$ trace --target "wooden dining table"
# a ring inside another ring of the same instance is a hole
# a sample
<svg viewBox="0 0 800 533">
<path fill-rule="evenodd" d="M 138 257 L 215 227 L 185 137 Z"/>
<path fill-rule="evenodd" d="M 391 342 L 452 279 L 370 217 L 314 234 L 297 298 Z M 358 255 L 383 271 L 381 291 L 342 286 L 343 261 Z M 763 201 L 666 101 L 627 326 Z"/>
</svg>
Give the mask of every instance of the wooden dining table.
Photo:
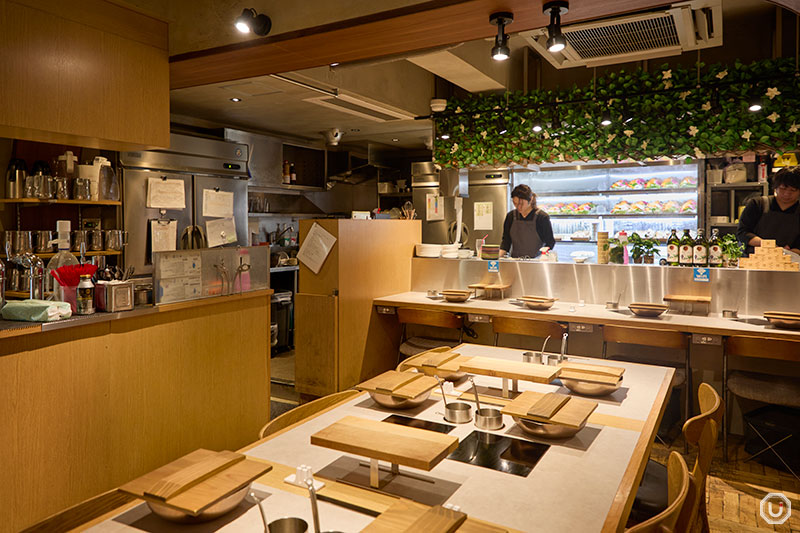
<svg viewBox="0 0 800 533">
<path fill-rule="evenodd" d="M 508 531 L 619 531 L 623 530 L 670 392 L 673 368 L 573 357 L 569 361 L 625 368 L 622 387 L 610 395 L 594 399 L 598 405 L 583 428 L 573 438 L 548 440 L 524 434 L 509 415 L 503 415 L 503 428 L 488 433 L 550 446 L 527 475 L 516 475 L 446 458 L 427 471 L 402 466 L 402 473 L 414 476 L 426 476 L 455 488 L 445 502 L 457 507 L 476 523 L 495 524 Z M 442 395 L 437 390 L 420 406 L 401 412 L 380 407 L 365 392 L 335 404 L 240 450 L 252 459 L 269 462 L 274 468 L 255 482 L 253 488 L 266 498 L 263 504 L 270 521 L 283 516 L 300 516 L 312 523 L 307 490 L 284 482 L 301 465 L 308 465 L 317 473 L 344 457 L 366 462 L 370 459 L 311 444 L 312 436 L 350 416 L 379 422 L 394 414 L 444 424 Z M 318 475 L 314 477 L 326 484 L 319 491 L 322 530 L 360 531 L 399 501 L 398 497 Z M 141 501 L 127 504 L 85 525 L 92 531 L 170 531 L 170 525 L 153 516 Z M 263 527 L 257 509 L 244 503 L 240 510 L 207 526 L 224 531 L 245 531 Z M 521 361 L 523 350 L 467 344 L 455 348 L 461 355 Z M 501 408 L 509 399 L 501 398 L 501 378 L 477 374 L 474 378 L 483 402 Z M 570 393 L 559 382 L 541 383 L 521 381 L 520 391 Z M 466 379 L 445 390 L 448 401 L 469 401 L 472 388 Z M 463 441 L 476 429 L 473 423 L 457 424 L 449 434 Z"/>
</svg>

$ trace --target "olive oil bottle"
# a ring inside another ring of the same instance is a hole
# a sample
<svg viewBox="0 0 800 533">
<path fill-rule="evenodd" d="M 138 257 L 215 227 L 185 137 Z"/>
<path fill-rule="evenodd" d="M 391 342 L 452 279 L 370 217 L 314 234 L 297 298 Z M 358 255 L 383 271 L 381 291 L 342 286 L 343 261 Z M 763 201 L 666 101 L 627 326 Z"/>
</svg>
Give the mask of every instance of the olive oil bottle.
<svg viewBox="0 0 800 533">
<path fill-rule="evenodd" d="M 680 242 L 676 229 L 672 229 L 671 234 L 668 240 L 667 245 L 667 263 L 671 266 L 679 266 L 680 264 L 679 258 Z"/>
<path fill-rule="evenodd" d="M 693 266 L 693 251 L 694 241 L 691 237 L 689 229 L 685 229 L 680 242 L 679 255 L 679 266 Z"/>
<path fill-rule="evenodd" d="M 696 267 L 708 267 L 709 243 L 705 238 L 704 229 L 697 229 L 697 237 L 693 246 L 693 265 Z"/>
<path fill-rule="evenodd" d="M 722 267 L 723 254 L 720 242 L 718 228 L 713 228 L 709 245 L 709 251 L 708 258 L 709 266 L 714 267 Z"/>
</svg>

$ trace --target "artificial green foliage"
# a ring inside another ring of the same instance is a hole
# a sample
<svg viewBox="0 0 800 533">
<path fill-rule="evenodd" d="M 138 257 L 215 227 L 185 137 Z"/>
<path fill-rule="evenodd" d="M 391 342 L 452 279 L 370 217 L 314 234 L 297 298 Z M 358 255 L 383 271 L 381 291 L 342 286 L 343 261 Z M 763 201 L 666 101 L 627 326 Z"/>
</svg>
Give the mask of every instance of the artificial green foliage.
<svg viewBox="0 0 800 533">
<path fill-rule="evenodd" d="M 433 148 L 434 161 L 446 167 L 490 166 L 580 160 L 643 160 L 664 157 L 683 157 L 692 158 L 732 154 L 748 151 L 783 151 L 796 149 L 800 140 L 800 76 L 795 75 L 794 59 L 777 59 L 744 64 L 700 66 L 699 84 L 697 68 L 663 66 L 652 72 L 642 71 L 611 73 L 586 87 L 470 96 L 466 99 L 448 101 L 446 111 L 433 114 L 437 135 Z M 763 109 L 755 114 L 747 110 L 751 96 L 762 96 Z M 600 118 L 606 110 L 611 111 L 612 125 L 600 126 Z M 532 131 L 537 122 L 543 128 L 541 132 Z M 437 138 L 449 132 L 449 140 Z"/>
</svg>

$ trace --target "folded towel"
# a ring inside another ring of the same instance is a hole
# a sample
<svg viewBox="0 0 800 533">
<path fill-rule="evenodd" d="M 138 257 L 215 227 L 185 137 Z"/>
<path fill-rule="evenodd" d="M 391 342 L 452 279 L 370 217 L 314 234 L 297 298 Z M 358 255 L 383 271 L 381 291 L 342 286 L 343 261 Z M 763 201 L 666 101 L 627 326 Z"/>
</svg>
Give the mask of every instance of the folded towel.
<svg viewBox="0 0 800 533">
<path fill-rule="evenodd" d="M 37 322 L 47 322 L 59 320 L 64 318 L 68 318 L 72 315 L 70 304 L 66 302 L 50 301 L 31 299 L 17 301 L 8 301 L 1 311 L 2 318 L 6 320 L 13 320 Z"/>
</svg>

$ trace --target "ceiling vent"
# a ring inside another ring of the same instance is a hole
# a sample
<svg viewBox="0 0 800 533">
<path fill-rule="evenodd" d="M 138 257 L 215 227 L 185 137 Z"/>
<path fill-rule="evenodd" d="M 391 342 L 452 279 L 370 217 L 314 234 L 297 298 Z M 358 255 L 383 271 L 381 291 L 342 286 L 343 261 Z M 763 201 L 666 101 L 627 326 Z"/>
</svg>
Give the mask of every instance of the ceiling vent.
<svg viewBox="0 0 800 533">
<path fill-rule="evenodd" d="M 722 45 L 722 11 L 721 0 L 699 0 L 674 4 L 670 8 L 586 23 L 563 26 L 562 31 L 567 41 L 567 46 L 562 52 L 552 53 L 546 49 L 548 35 L 547 27 L 522 34 L 527 43 L 555 67 L 561 69 L 581 66 L 592 67 L 678 55 L 683 52 Z"/>
<path fill-rule="evenodd" d="M 400 120 L 409 120 L 414 118 L 414 115 L 404 113 L 351 96 L 340 93 L 338 97 L 326 96 L 305 99 L 304 101 L 319 105 L 345 113 L 378 122 L 388 122 Z"/>
</svg>

